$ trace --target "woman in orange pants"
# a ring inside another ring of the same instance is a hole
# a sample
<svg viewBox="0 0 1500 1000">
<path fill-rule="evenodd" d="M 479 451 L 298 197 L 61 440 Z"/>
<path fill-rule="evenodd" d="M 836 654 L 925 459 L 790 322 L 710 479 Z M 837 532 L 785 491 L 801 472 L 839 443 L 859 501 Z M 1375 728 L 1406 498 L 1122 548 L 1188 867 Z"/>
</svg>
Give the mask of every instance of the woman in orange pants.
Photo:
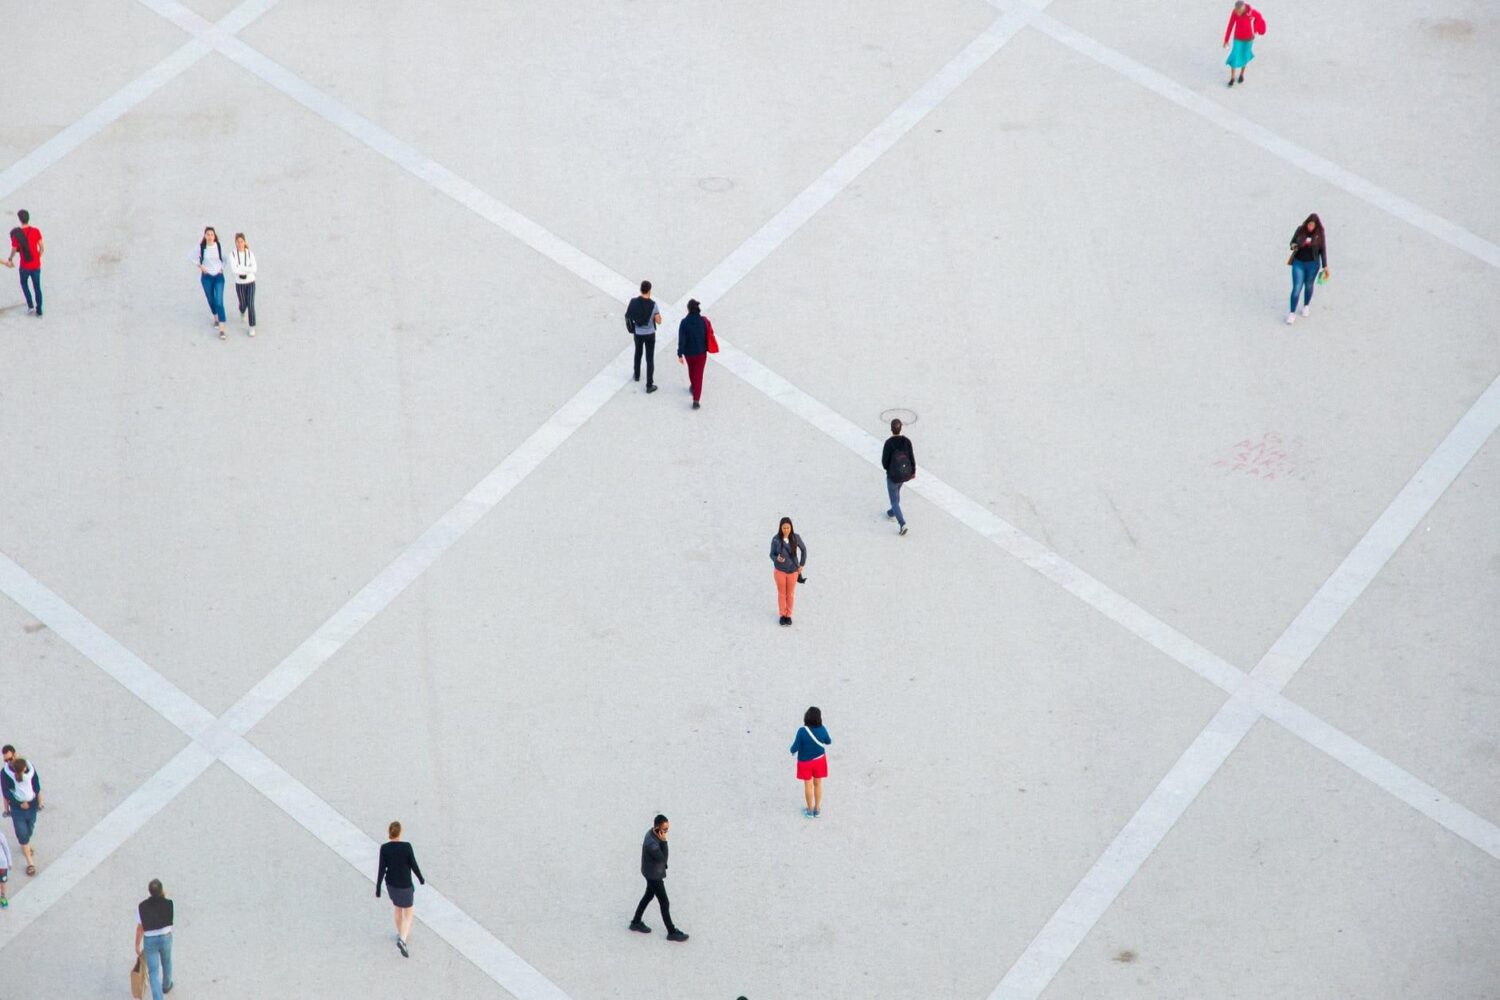
<svg viewBox="0 0 1500 1000">
<path fill-rule="evenodd" d="M 795 588 L 801 576 L 801 569 L 805 564 L 807 556 L 806 546 L 794 530 L 790 517 L 781 517 L 777 534 L 772 539 L 770 554 L 773 563 L 780 615 L 779 625 L 790 626 L 793 622 L 792 618 Z"/>
</svg>

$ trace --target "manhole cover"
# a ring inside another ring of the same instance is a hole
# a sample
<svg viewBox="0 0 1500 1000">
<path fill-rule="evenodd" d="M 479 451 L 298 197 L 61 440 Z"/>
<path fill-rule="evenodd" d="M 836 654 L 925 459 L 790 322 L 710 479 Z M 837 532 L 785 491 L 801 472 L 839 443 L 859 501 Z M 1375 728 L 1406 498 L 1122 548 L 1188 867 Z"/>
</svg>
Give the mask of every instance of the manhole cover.
<svg viewBox="0 0 1500 1000">
<path fill-rule="evenodd" d="M 709 193 L 725 193 L 735 186 L 733 181 L 726 177 L 717 177 L 712 176 L 702 178 L 697 182 L 700 189 Z"/>
<path fill-rule="evenodd" d="M 881 422 L 888 425 L 892 419 L 900 419 L 905 427 L 917 422 L 918 416 L 915 411 L 903 408 L 892 408 L 881 412 L 880 417 Z"/>
</svg>

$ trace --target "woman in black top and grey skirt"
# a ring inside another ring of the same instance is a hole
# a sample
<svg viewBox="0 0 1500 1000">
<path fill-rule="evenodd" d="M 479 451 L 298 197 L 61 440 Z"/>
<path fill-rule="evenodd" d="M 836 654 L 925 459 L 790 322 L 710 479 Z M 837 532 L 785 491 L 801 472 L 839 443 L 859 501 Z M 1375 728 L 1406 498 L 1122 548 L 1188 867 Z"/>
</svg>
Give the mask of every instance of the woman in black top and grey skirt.
<svg viewBox="0 0 1500 1000">
<path fill-rule="evenodd" d="M 416 861 L 410 844 L 399 840 L 402 828 L 399 820 L 389 823 L 389 841 L 381 846 L 375 888 L 377 899 L 380 895 L 383 880 L 395 909 L 395 921 L 397 932 L 397 946 L 403 956 L 408 957 L 407 939 L 414 919 L 414 889 L 412 881 L 413 873 L 425 886 L 425 880 Z"/>
</svg>

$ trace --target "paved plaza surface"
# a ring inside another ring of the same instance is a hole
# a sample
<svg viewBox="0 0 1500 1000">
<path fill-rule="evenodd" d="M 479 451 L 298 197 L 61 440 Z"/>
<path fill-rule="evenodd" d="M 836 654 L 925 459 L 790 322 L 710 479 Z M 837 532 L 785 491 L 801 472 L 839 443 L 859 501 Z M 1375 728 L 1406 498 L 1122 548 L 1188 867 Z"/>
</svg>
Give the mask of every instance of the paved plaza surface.
<svg viewBox="0 0 1500 1000">
<path fill-rule="evenodd" d="M 34 879 L 13 868 L 0 925 L 0 999 L 126 996 L 136 904 L 156 877 L 177 902 L 175 997 L 638 999 L 1500 998 L 1500 531 L 1500 197 L 1500 106 L 1490 66 L 1500 11 L 1482 0 L 1272 5 L 1244 87 L 1224 88 L 1224 3 L 979 0 L 436 2 L 284 0 L 67 0 L 9 10 L 0 135 L 0 219 L 26 207 L 45 236 L 43 319 L 27 315 L 13 271 L 0 272 L 0 737 L 37 763 L 44 787 Z M 257 338 L 232 314 L 225 343 L 207 321 L 193 259 L 203 226 L 247 234 L 260 262 Z M 629 933 L 642 837 L 657 811 L 672 818 L 669 893 L 687 944 Z M 372 894 L 376 846 L 399 818 L 424 872 L 409 960 L 394 948 L 390 904 Z M 1287 327 L 1286 240 L 1309 211 L 1327 223 L 1331 272 L 1304 320 Z M 623 302 L 649 277 L 666 316 L 654 396 L 630 379 Z M 822 817 L 806 820 L 788 746 L 812 703 L 834 736 Z M 723 343 L 694 412 L 671 336 L 689 298 L 700 298 Z M 887 521 L 879 451 L 891 410 L 906 413 L 920 471 L 906 492 L 907 537 Z M 767 545 L 781 515 L 793 516 L 810 554 L 791 629 L 779 629 Z"/>
</svg>

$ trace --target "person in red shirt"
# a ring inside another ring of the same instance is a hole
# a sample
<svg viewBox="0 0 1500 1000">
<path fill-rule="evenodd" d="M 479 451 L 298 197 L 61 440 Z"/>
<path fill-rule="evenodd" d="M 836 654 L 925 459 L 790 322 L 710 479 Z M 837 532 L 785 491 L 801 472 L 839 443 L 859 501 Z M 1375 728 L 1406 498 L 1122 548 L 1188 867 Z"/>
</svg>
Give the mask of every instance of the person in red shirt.
<svg viewBox="0 0 1500 1000">
<path fill-rule="evenodd" d="M 28 306 L 28 311 L 39 317 L 43 315 L 43 307 L 40 272 L 43 249 L 43 240 L 40 230 L 29 225 L 30 216 L 28 210 L 20 210 L 17 215 L 22 226 L 10 230 L 11 253 L 5 265 L 14 268 L 19 257 L 21 287 Z"/>
<path fill-rule="evenodd" d="M 1229 48 L 1232 40 L 1234 45 L 1226 62 L 1230 69 L 1228 86 L 1233 87 L 1236 81 L 1236 71 L 1238 71 L 1238 82 L 1244 84 L 1244 69 L 1254 57 L 1253 43 L 1257 33 L 1264 33 L 1264 20 L 1261 14 L 1243 0 L 1237 0 L 1229 17 L 1224 38 L 1223 47 Z"/>
</svg>

